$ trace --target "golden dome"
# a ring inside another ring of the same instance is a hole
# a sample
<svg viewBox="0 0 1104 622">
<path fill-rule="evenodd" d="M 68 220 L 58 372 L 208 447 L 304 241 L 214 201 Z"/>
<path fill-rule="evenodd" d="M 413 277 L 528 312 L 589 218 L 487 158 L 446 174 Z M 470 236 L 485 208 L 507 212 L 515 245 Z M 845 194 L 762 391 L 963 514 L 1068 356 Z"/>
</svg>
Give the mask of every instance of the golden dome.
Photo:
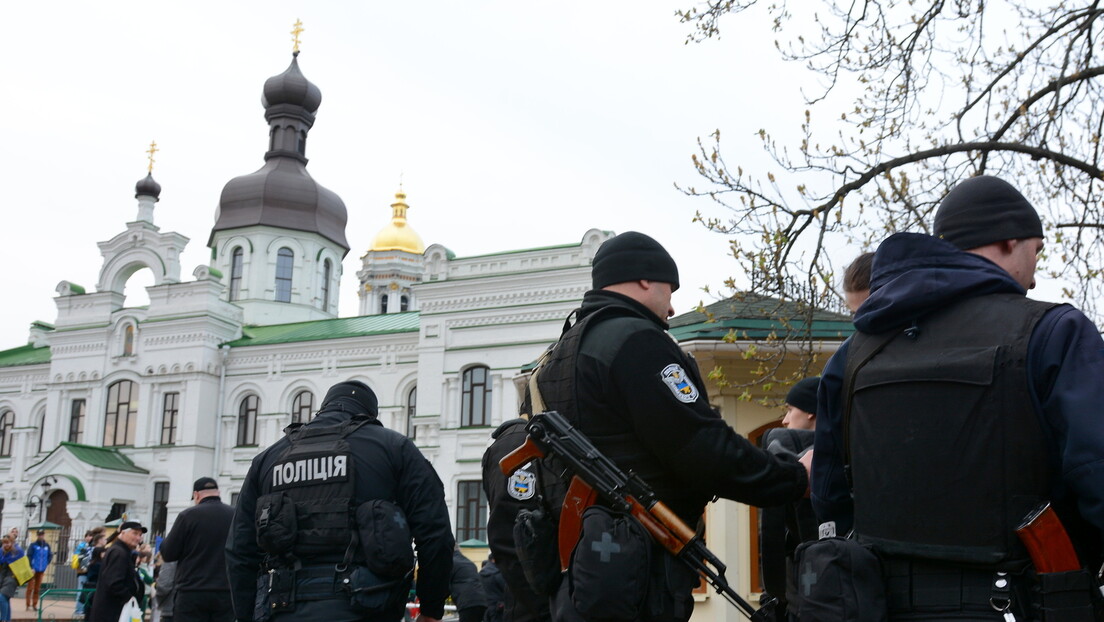
<svg viewBox="0 0 1104 622">
<path fill-rule="evenodd" d="M 396 250 L 419 254 L 424 252 L 425 246 L 420 236 L 407 224 L 406 213 L 409 206 L 405 202 L 406 196 L 401 190 L 395 194 L 396 202 L 392 204 L 393 214 L 391 223 L 382 229 L 373 240 L 370 251 L 381 251 Z"/>
</svg>

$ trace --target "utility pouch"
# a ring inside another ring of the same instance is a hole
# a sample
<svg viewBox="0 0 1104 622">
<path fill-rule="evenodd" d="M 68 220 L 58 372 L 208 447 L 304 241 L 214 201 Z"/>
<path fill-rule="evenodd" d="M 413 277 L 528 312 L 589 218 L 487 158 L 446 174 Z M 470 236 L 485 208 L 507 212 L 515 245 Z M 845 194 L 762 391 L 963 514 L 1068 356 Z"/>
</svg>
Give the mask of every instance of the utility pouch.
<svg viewBox="0 0 1104 622">
<path fill-rule="evenodd" d="M 797 599 L 789 603 L 789 612 L 796 613 L 800 622 L 833 622 L 841 620 L 856 622 L 884 622 L 888 617 L 887 599 L 880 561 L 874 553 L 855 540 L 835 537 L 802 543 L 795 552 Z"/>
<path fill-rule="evenodd" d="M 1097 592 L 1095 582 L 1088 571 L 1083 569 L 1074 571 L 1046 573 L 1037 574 L 1038 583 L 1037 614 L 1034 618 L 1046 622 L 1094 622 L 1098 619 L 1094 610 L 1094 592 Z"/>
<path fill-rule="evenodd" d="M 274 569 L 258 577 L 253 620 L 257 622 L 268 622 L 275 613 L 292 610 L 295 606 L 295 574 L 293 569 Z"/>
<path fill-rule="evenodd" d="M 515 519 L 513 535 L 516 552 L 523 573 L 530 586 L 537 595 L 544 597 L 550 597 L 556 594 L 562 579 L 557 542 L 557 526 L 548 511 L 539 508 L 532 510 L 524 509 L 519 511 Z"/>
<path fill-rule="evenodd" d="M 281 491 L 260 496 L 257 500 L 255 518 L 258 546 L 269 555 L 280 556 L 290 553 L 295 544 L 298 528 L 295 503 Z"/>
<path fill-rule="evenodd" d="M 571 602 L 582 618 L 588 621 L 624 621 L 641 619 L 647 597 L 651 568 L 652 541 L 638 522 L 630 516 L 613 512 L 603 506 L 592 506 L 583 513 L 580 537 L 572 553 L 568 574 Z"/>
<path fill-rule="evenodd" d="M 389 501 L 377 499 L 360 504 L 356 510 L 356 522 L 358 526 L 360 543 L 368 568 L 376 575 L 390 579 L 397 579 L 408 575 L 414 567 L 414 557 L 411 545 L 411 532 L 404 514 L 397 505 Z"/>
<path fill-rule="evenodd" d="M 412 570 L 400 578 L 383 578 L 364 566 L 354 566 L 350 572 L 341 579 L 342 589 L 348 593 L 351 605 L 357 613 L 367 618 L 375 618 L 398 619 L 402 617 L 405 606 L 405 599 L 411 586 Z"/>
</svg>

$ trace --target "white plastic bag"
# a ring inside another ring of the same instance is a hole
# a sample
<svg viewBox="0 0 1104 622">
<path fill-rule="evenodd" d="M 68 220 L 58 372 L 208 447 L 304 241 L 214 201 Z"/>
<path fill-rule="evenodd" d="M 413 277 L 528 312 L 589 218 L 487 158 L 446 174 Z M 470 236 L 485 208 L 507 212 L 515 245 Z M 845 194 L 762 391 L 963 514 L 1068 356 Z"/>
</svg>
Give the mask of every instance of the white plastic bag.
<svg viewBox="0 0 1104 622">
<path fill-rule="evenodd" d="M 142 622 L 143 616 L 142 610 L 135 598 L 133 596 L 122 609 L 118 622 Z"/>
</svg>

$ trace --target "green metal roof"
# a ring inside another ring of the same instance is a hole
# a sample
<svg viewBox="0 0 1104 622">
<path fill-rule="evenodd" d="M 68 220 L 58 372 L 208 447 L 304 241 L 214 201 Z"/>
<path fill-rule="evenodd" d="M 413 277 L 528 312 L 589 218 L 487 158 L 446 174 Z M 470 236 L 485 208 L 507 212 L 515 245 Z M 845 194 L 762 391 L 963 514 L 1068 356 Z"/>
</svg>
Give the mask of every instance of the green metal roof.
<svg viewBox="0 0 1104 622">
<path fill-rule="evenodd" d="M 36 347 L 30 344 L 14 348 L 8 350 L 0 351 L 0 367 L 7 367 L 27 365 L 33 365 L 49 363 L 51 359 L 49 347 Z"/>
<path fill-rule="evenodd" d="M 53 451 L 31 468 L 43 462 L 55 453 L 64 449 L 68 451 L 79 460 L 95 467 L 111 470 L 138 473 L 149 473 L 149 471 L 137 466 L 128 457 L 121 453 L 118 449 L 92 446 L 69 442 L 61 442 Z"/>
<path fill-rule="evenodd" d="M 330 319 L 284 324 L 260 326 L 244 326 L 242 338 L 229 342 L 230 347 L 242 347 L 346 338 L 385 334 L 417 332 L 419 328 L 419 312 L 409 312 Z"/>
<path fill-rule="evenodd" d="M 721 340 L 731 333 L 738 339 L 764 339 L 774 335 L 780 338 L 786 335 L 804 337 L 806 326 L 805 310 L 798 303 L 747 293 L 742 293 L 705 307 L 705 313 L 695 311 L 676 316 L 669 321 L 670 333 L 680 342 L 700 339 L 709 340 Z M 855 331 L 851 316 L 820 309 L 813 311 L 810 338 L 824 340 L 844 340 Z"/>
</svg>

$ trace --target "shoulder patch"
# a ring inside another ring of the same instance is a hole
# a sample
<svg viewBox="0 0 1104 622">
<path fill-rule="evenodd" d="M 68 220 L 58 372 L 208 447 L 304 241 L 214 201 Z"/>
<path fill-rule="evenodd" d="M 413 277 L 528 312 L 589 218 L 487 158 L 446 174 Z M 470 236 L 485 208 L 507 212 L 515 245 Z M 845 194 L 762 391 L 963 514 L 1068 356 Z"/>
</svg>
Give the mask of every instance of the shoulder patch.
<svg viewBox="0 0 1104 622">
<path fill-rule="evenodd" d="M 694 386 L 685 370 L 679 364 L 673 363 L 666 366 L 661 372 L 661 377 L 664 382 L 670 389 L 675 397 L 680 401 L 686 403 L 692 403 L 698 399 L 699 395 L 698 389 Z"/>
<path fill-rule="evenodd" d="M 507 487 L 508 494 L 512 497 L 519 500 L 527 500 L 534 497 L 536 489 L 536 478 L 535 474 L 524 469 L 518 469 L 510 478 Z"/>
</svg>

